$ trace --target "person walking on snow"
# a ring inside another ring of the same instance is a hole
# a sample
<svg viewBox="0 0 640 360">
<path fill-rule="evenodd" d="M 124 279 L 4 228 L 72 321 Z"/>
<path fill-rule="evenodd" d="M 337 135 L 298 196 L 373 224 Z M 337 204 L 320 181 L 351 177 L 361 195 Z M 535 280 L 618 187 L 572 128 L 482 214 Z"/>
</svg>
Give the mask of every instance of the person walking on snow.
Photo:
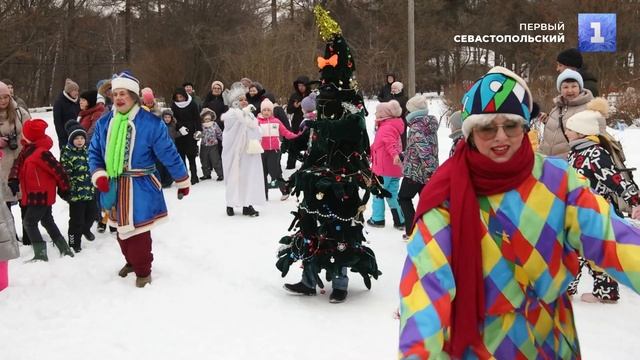
<svg viewBox="0 0 640 360">
<path fill-rule="evenodd" d="M 409 113 L 406 118 L 409 127 L 408 132 L 407 146 L 403 163 L 403 177 L 398 196 L 398 202 L 405 220 L 405 233 L 402 238 L 407 240 L 413 227 L 413 220 L 415 213 L 413 199 L 422 189 L 439 165 L 438 154 L 438 140 L 437 133 L 439 125 L 438 120 L 433 116 L 428 114 L 427 96 L 421 94 L 417 94 L 407 102 L 407 109 Z"/>
<path fill-rule="evenodd" d="M 281 200 L 284 201 L 289 197 L 282 174 L 282 170 L 280 162 L 281 157 L 280 146 L 280 135 L 289 140 L 295 139 L 297 135 L 287 129 L 280 120 L 273 115 L 274 104 L 268 99 L 264 99 L 260 105 L 261 111 L 257 118 L 262 132 L 261 145 L 264 151 L 262 154 L 262 159 L 265 188 L 265 196 L 268 201 L 268 189 L 267 174 L 271 177 L 272 181 L 276 181 L 282 194 Z"/>
<path fill-rule="evenodd" d="M 187 171 L 168 133 L 166 125 L 150 112 L 141 109 L 139 94 L 140 89 L 138 80 L 127 72 L 123 72 L 112 78 L 112 91 L 114 99 L 114 111 L 98 121 L 92 141 L 89 148 L 89 165 L 92 176 L 92 183 L 100 190 L 101 206 L 109 213 L 109 223 L 117 227 L 117 239 L 126 262 L 118 274 L 123 278 L 133 271 L 136 275 L 136 286 L 141 288 L 152 282 L 151 267 L 153 259 L 151 229 L 167 216 L 167 210 L 160 182 L 156 177 L 156 161 L 161 161 L 177 183 L 179 199 L 189 194 L 190 186 Z"/>
<path fill-rule="evenodd" d="M 379 103 L 376 109 L 376 133 L 374 141 L 371 145 L 371 152 L 372 170 L 374 174 L 382 177 L 384 189 L 391 193 L 391 197 L 386 199 L 391 211 L 395 229 L 404 230 L 405 224 L 405 219 L 398 203 L 398 189 L 403 170 L 401 157 L 402 153 L 401 142 L 401 136 L 404 131 L 404 122 L 400 117 L 402 113 L 402 109 L 398 101 L 392 100 L 388 102 Z M 385 198 L 375 196 L 372 200 L 372 215 L 367 224 L 374 227 L 385 227 Z"/>
<path fill-rule="evenodd" d="M 178 130 L 178 136 L 175 140 L 175 144 L 180 155 L 184 163 L 188 160 L 191 177 L 191 185 L 198 183 L 199 179 L 197 173 L 197 168 L 196 159 L 198 152 L 197 138 L 202 130 L 200 118 L 200 112 L 197 105 L 193 100 L 191 96 L 187 94 L 183 88 L 177 88 L 173 96 L 173 102 L 171 109 L 177 122 L 176 127 Z"/>
<path fill-rule="evenodd" d="M 400 324 L 399 357 L 403 359 L 580 359 L 580 350 L 571 303 L 567 289 L 579 270 L 578 254 L 592 261 L 620 282 L 640 293 L 640 276 L 636 270 L 640 257 L 640 230 L 618 216 L 606 200 L 592 191 L 587 180 L 576 172 L 565 160 L 535 153 L 525 132 L 531 116 L 533 100 L 525 80 L 506 68 L 494 67 L 474 84 L 462 99 L 462 128 L 465 140 L 460 142 L 453 157 L 440 166 L 423 190 L 416 212 L 416 223 L 407 247 L 407 255 L 400 284 Z"/>
<path fill-rule="evenodd" d="M 613 161 L 611 153 L 607 149 L 612 149 L 611 143 L 600 132 L 599 123 L 605 121 L 608 110 L 608 102 L 602 98 L 597 98 L 587 103 L 587 109 L 572 116 L 567 120 L 565 133 L 569 141 L 570 150 L 567 162 L 588 179 L 594 192 L 606 198 L 618 215 L 622 217 L 622 213 L 618 210 L 615 194 L 623 198 L 632 209 L 632 217 L 640 221 L 640 197 L 638 193 L 638 187 L 632 179 L 626 181 L 617 169 Z M 593 278 L 593 292 L 581 296 L 582 301 L 591 302 L 616 303 L 619 299 L 618 283 L 597 267 L 580 257 L 580 269 L 586 266 Z M 582 272 L 578 272 L 575 280 L 570 283 L 568 291 L 570 295 L 575 295 Z"/>
<path fill-rule="evenodd" d="M 223 133 L 223 148 L 222 157 L 225 188 L 226 211 L 228 216 L 235 216 L 234 207 L 242 207 L 242 214 L 251 217 L 257 217 L 260 213 L 252 207 L 266 204 L 264 181 L 260 181 L 260 175 L 263 175 L 263 168 L 260 154 L 264 151 L 260 144 L 262 136 L 259 124 L 252 112 L 254 107 L 249 105 L 243 87 L 235 87 L 229 93 L 230 109 L 221 116 L 225 125 Z"/>
<path fill-rule="evenodd" d="M 39 223 L 45 228 L 51 239 L 62 255 L 73 257 L 73 253 L 70 249 L 55 222 L 52 213 L 52 206 L 56 200 L 56 192 L 67 202 L 69 198 L 70 185 L 68 177 L 63 167 L 55 158 L 50 151 L 53 145 L 53 140 L 44 133 L 48 125 L 43 119 L 32 119 L 24 123 L 22 131 L 22 149 L 14 163 L 9 176 L 9 186 L 13 194 L 21 193 L 21 205 L 26 208 L 23 218 L 23 227 L 31 241 L 34 252 L 33 261 L 48 261 L 46 245 L 38 227 Z"/>
</svg>

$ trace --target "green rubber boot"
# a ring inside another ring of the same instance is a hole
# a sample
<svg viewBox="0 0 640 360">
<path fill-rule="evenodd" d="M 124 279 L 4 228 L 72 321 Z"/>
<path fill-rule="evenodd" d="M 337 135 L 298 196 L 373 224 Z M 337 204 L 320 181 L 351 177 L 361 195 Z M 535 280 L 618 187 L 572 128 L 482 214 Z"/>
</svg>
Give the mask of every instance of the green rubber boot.
<svg viewBox="0 0 640 360">
<path fill-rule="evenodd" d="M 32 244 L 32 245 L 34 252 L 34 256 L 32 260 L 30 261 L 48 261 L 46 243 L 43 241 L 35 242 L 35 240 Z"/>
<path fill-rule="evenodd" d="M 53 242 L 60 252 L 61 256 L 67 256 L 74 257 L 74 254 L 67 243 L 63 237 L 53 239 Z"/>
</svg>

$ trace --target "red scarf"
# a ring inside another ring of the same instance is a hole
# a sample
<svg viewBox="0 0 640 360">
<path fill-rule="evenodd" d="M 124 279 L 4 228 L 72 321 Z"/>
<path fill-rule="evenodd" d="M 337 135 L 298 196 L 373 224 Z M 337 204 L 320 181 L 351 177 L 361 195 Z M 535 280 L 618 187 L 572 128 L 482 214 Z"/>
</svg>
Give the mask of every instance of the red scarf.
<svg viewBox="0 0 640 360">
<path fill-rule="evenodd" d="M 416 212 L 415 222 L 421 218 L 426 212 L 443 204 L 446 200 L 450 202 L 449 206 L 452 243 L 451 264 L 456 286 L 456 295 L 452 305 L 451 320 L 451 336 L 448 351 L 454 358 L 461 358 L 467 347 L 482 344 L 482 338 L 479 330 L 484 320 L 484 287 L 482 267 L 481 239 L 484 233 L 477 196 L 499 194 L 516 188 L 531 175 L 534 162 L 534 154 L 527 136 L 523 136 L 522 145 L 508 162 L 498 163 L 470 148 L 465 141 L 460 141 L 453 157 L 447 160 L 435 173 L 422 191 Z"/>
</svg>

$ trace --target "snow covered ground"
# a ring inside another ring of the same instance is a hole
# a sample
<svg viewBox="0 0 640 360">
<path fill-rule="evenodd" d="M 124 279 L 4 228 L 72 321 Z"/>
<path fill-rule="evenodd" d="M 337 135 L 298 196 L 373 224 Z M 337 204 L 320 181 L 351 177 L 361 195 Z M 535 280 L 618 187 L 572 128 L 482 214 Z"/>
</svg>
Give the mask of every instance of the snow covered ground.
<svg viewBox="0 0 640 360">
<path fill-rule="evenodd" d="M 206 180 L 193 187 L 190 195 L 181 201 L 177 200 L 175 187 L 165 191 L 171 221 L 153 230 L 154 252 L 153 284 L 143 289 L 134 288 L 134 275 L 122 280 L 116 274 L 124 262 L 115 238 L 107 234 L 98 234 L 94 242 L 83 241 L 83 251 L 74 258 L 59 258 L 55 249 L 49 246 L 49 263 L 24 263 L 34 255 L 29 247 L 21 247 L 22 257 L 10 262 L 10 287 L 0 293 L 0 358 L 9 360 L 34 359 L 257 359 L 332 359 L 351 360 L 396 358 L 399 322 L 392 317 L 398 302 L 398 284 L 405 253 L 405 243 L 401 241 L 401 232 L 390 227 L 383 229 L 367 229 L 370 246 L 375 250 L 382 275 L 369 292 L 358 275 L 352 276 L 347 303 L 335 305 L 328 302 L 328 293 L 312 297 L 292 297 L 282 290 L 282 283 L 298 281 L 301 271 L 296 266 L 284 280 L 274 266 L 278 239 L 285 234 L 291 219 L 289 212 L 295 208 L 295 198 L 281 203 L 275 189 L 267 206 L 260 209 L 261 217 L 225 216 L 224 184 Z M 640 297 L 623 287 L 619 305 L 604 305 L 573 302 L 584 359 L 635 359 L 640 348 L 633 337 L 640 326 Z M 640 130 L 629 130 L 619 133 L 627 153 L 629 166 L 640 167 Z M 54 207 L 54 216 L 62 232 L 66 234 L 68 214 L 67 204 L 59 200 Z M 441 160 L 445 160 L 451 143 L 443 121 L 439 135 Z M 580 286 L 580 293 L 590 291 L 590 276 L 584 276 Z M 431 100 L 432 113 L 439 115 L 443 106 L 437 100 Z M 375 102 L 368 103 L 372 125 Z M 51 121 L 51 113 L 33 114 Z M 52 125 L 47 132 L 55 139 Z"/>
</svg>

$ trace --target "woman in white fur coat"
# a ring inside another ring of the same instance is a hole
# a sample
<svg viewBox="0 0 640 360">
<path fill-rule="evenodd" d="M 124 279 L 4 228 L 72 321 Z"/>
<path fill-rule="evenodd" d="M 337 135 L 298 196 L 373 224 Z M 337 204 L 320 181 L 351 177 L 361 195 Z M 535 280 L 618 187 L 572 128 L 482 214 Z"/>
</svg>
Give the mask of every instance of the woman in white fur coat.
<svg viewBox="0 0 640 360">
<path fill-rule="evenodd" d="M 229 92 L 230 109 L 221 116 L 224 126 L 222 146 L 223 144 L 222 160 L 226 192 L 227 216 L 234 216 L 234 207 L 243 207 L 243 215 L 254 217 L 259 216 L 259 212 L 255 210 L 252 206 L 265 204 L 265 189 L 263 181 L 263 169 L 262 165 L 260 141 L 262 134 L 257 120 L 251 111 L 251 107 L 248 103 L 243 88 L 234 88 Z"/>
</svg>

